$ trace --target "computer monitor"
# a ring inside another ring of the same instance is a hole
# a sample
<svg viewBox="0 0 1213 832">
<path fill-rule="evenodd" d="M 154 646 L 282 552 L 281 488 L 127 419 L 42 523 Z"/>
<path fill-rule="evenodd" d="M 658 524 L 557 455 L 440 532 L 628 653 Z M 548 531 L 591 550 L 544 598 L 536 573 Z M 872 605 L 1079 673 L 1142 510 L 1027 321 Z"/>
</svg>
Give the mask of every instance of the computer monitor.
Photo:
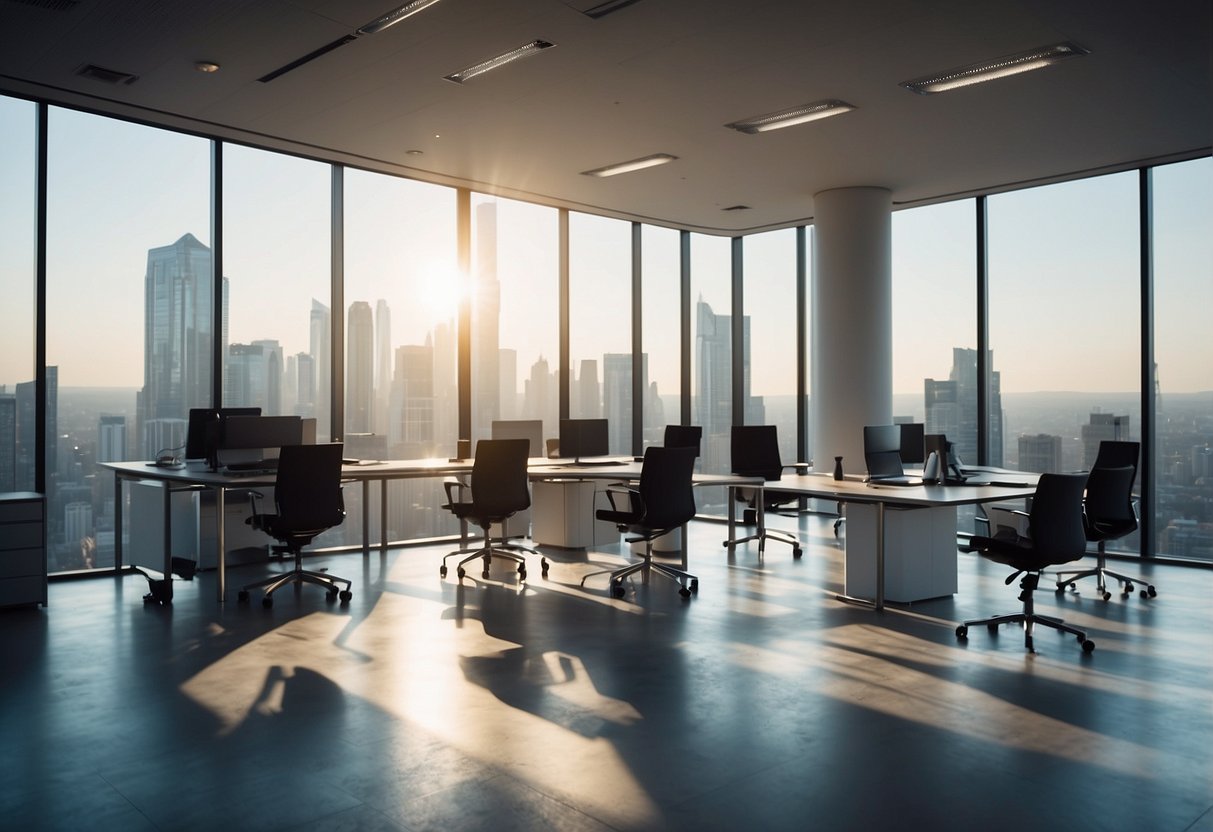
<svg viewBox="0 0 1213 832">
<path fill-rule="evenodd" d="M 249 458 L 251 462 L 260 458 L 275 458 L 281 446 L 302 444 L 303 434 L 302 418 L 295 416 L 230 416 L 223 421 L 220 442 L 220 452 L 233 452 L 244 451 L 249 453 L 232 455 Z"/>
<path fill-rule="evenodd" d="M 900 448 L 900 457 L 903 464 L 920 465 L 925 461 L 924 442 L 924 433 L 925 427 L 923 423 L 899 423 L 901 433 Z"/>
<path fill-rule="evenodd" d="M 561 457 L 572 458 L 577 462 L 586 457 L 596 457 L 609 455 L 608 419 L 561 419 L 560 426 L 559 446 Z"/>
<path fill-rule="evenodd" d="M 924 438 L 924 449 L 926 457 L 924 465 L 924 479 L 928 480 L 952 482 L 964 482 L 964 477 L 954 451 L 953 443 L 949 442 L 944 434 L 927 434 Z"/>
<path fill-rule="evenodd" d="M 899 477 L 904 475 L 901 457 L 901 444 L 902 440 L 901 425 L 889 425 L 867 426 L 863 427 L 864 455 L 869 477 L 873 478 L 888 477 Z"/>
<path fill-rule="evenodd" d="M 491 426 L 491 439 L 527 439 L 529 443 L 528 456 L 534 458 L 546 457 L 543 438 L 543 425 L 542 420 L 493 420 Z"/>
<path fill-rule="evenodd" d="M 213 449 L 218 441 L 221 430 L 221 422 L 229 416 L 259 416 L 261 412 L 260 407 L 235 407 L 233 408 L 191 408 L 188 415 L 186 447 L 184 458 L 188 460 L 205 460 L 211 457 L 209 451 Z"/>
</svg>

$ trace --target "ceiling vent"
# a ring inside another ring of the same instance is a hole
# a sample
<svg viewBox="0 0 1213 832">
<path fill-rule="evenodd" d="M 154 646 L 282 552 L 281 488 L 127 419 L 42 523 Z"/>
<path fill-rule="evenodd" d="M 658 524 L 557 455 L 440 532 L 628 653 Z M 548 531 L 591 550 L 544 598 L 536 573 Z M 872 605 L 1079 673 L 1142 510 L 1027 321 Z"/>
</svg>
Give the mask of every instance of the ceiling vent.
<svg viewBox="0 0 1213 832">
<path fill-rule="evenodd" d="M 129 85 L 138 80 L 138 76 L 132 74 L 89 64 L 79 67 L 74 73 L 81 77 L 102 82 L 111 85 Z"/>
<path fill-rule="evenodd" d="M 751 206 L 741 204 L 729 206 L 720 210 L 727 212 L 743 211 L 747 210 L 751 210 Z"/>
<path fill-rule="evenodd" d="M 342 46 L 355 40 L 357 36 L 351 35 L 346 35 L 319 48 L 257 79 L 260 83 L 267 83 Z"/>
<path fill-rule="evenodd" d="M 599 19 L 634 4 L 640 0 L 562 0 L 566 6 L 593 19 Z"/>
<path fill-rule="evenodd" d="M 79 4 L 79 0 L 6 0 L 6 2 L 54 11 L 70 11 Z"/>
</svg>

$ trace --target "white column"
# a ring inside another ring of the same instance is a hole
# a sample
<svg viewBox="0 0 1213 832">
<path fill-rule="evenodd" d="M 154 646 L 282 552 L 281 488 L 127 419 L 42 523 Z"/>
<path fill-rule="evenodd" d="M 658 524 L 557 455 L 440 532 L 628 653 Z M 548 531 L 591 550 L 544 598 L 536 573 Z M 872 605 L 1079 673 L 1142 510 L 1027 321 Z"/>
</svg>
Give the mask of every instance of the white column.
<svg viewBox="0 0 1213 832">
<path fill-rule="evenodd" d="M 870 424 L 889 424 L 892 420 L 891 192 L 881 187 L 856 187 L 824 191 L 814 196 L 814 222 L 811 315 L 811 362 L 812 442 L 815 471 L 833 471 L 834 457 L 842 455 L 844 471 L 850 475 L 866 472 L 862 451 L 862 426 Z"/>
</svg>

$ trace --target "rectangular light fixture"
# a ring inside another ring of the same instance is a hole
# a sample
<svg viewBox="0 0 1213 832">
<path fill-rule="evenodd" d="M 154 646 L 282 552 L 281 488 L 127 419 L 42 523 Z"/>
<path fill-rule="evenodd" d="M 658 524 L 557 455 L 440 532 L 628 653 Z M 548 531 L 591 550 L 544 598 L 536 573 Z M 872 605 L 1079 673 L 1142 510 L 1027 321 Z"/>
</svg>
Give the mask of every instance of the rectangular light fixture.
<svg viewBox="0 0 1213 832">
<path fill-rule="evenodd" d="M 754 134 L 787 127 L 846 113 L 857 108 L 841 100 L 830 99 L 811 103 L 727 124 L 724 126 L 749 134 Z"/>
<path fill-rule="evenodd" d="M 582 172 L 582 175 L 598 177 L 607 177 L 665 164 L 675 160 L 679 157 L 663 153 L 652 155 L 599 168 Z"/>
<path fill-rule="evenodd" d="M 1046 67 L 1064 60 L 1089 54 L 1088 50 L 1071 42 L 1063 42 L 960 67 L 903 82 L 899 86 L 922 95 L 929 95 Z"/>
<path fill-rule="evenodd" d="M 412 0 L 364 25 L 357 30 L 357 35 L 368 35 L 377 33 L 421 11 L 440 1 L 438 0 Z"/>
<path fill-rule="evenodd" d="M 461 84 L 474 77 L 514 61 L 552 47 L 556 44 L 542 40 L 535 40 L 502 54 L 443 77 L 447 80 Z"/>
</svg>

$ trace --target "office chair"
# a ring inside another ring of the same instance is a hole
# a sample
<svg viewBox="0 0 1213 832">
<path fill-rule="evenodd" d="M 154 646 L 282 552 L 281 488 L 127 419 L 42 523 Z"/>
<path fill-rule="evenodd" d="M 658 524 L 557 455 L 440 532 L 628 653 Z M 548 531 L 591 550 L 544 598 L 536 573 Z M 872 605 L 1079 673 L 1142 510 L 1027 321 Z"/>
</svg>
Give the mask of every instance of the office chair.
<svg viewBox="0 0 1213 832">
<path fill-rule="evenodd" d="M 701 454 L 702 426 L 680 425 L 665 425 L 663 440 L 663 447 L 694 447 L 696 458 Z"/>
<path fill-rule="evenodd" d="M 1077 581 L 1093 575 L 1097 580 L 1097 593 L 1106 601 L 1112 596 L 1107 587 L 1107 577 L 1115 578 L 1122 586 L 1121 595 L 1126 598 L 1133 593 L 1136 583 L 1145 587 L 1139 592 L 1142 598 L 1156 597 L 1156 589 L 1148 581 L 1112 571 L 1106 568 L 1106 542 L 1126 536 L 1138 528 L 1138 518 L 1132 490 L 1136 478 L 1140 443 L 1127 441 L 1102 441 L 1089 475 L 1084 505 L 1084 527 L 1087 541 L 1097 543 L 1096 564 L 1094 568 L 1076 571 L 1059 571 L 1057 575 L 1057 591 L 1062 592 L 1066 586 L 1075 590 Z"/>
<path fill-rule="evenodd" d="M 731 473 L 740 476 L 760 477 L 769 482 L 780 480 L 785 467 L 780 460 L 776 425 L 756 425 L 752 426 L 733 426 L 731 433 Z M 737 500 L 747 503 L 747 507 L 743 513 L 743 525 L 757 525 L 754 534 L 722 543 L 732 552 L 734 546 L 754 540 L 759 541 L 759 555 L 763 553 L 767 539 L 788 543 L 792 548 L 793 558 L 801 558 L 802 550 L 799 539 L 788 532 L 767 529 L 764 523 L 759 523 L 756 501 L 761 496 L 764 511 L 774 510 L 800 500 L 798 495 L 771 489 L 755 489 L 737 488 Z"/>
<path fill-rule="evenodd" d="M 643 560 L 615 569 L 599 570 L 585 575 L 580 582 L 583 587 L 588 578 L 601 574 L 610 574 L 610 595 L 621 599 L 625 593 L 623 578 L 638 572 L 645 576 L 654 573 L 673 580 L 680 585 L 679 593 L 685 599 L 698 592 L 698 578 L 683 570 L 652 561 L 652 546 L 655 539 L 682 527 L 694 517 L 696 509 L 692 487 L 692 480 L 696 451 L 693 447 L 664 447 L 650 446 L 645 453 L 639 482 L 635 487 L 620 482 L 607 487 L 607 493 L 612 509 L 598 509 L 596 519 L 614 523 L 621 532 L 636 536 L 624 539 L 627 544 L 644 541 L 645 549 Z"/>
<path fill-rule="evenodd" d="M 1020 600 L 1024 603 L 1022 612 L 966 621 L 955 630 L 958 639 L 966 640 L 969 627 L 984 625 L 994 634 L 1002 623 L 1022 623 L 1025 633 L 1025 648 L 1034 653 L 1033 636 L 1035 623 L 1075 635 L 1085 653 L 1093 652 L 1095 645 L 1082 630 L 1066 624 L 1062 619 L 1035 613 L 1033 597 L 1043 570 L 1050 566 L 1079 559 L 1085 554 L 1086 540 L 1083 528 L 1083 493 L 1087 479 L 1087 474 L 1046 474 L 1041 474 L 1029 513 L 1029 537 L 1021 537 L 1008 528 L 991 537 L 977 536 L 970 539 L 971 546 L 984 557 L 1016 569 L 1004 582 L 1008 585 L 1022 574 Z"/>
<path fill-rule="evenodd" d="M 291 583 L 310 583 L 326 588 L 329 601 L 339 598 L 346 603 L 352 598 L 351 582 L 346 579 L 302 568 L 302 548 L 323 532 L 341 524 L 345 517 L 340 478 L 343 447 L 341 443 L 283 446 L 280 451 L 274 490 L 275 513 L 256 513 L 256 500 L 262 496 L 252 491 L 250 501 L 254 512 L 245 522 L 281 542 L 285 551 L 294 557 L 294 569 L 245 586 L 238 592 L 238 602 L 248 602 L 250 590 L 264 587 L 262 604 L 266 609 L 273 606 L 272 594 L 280 588 Z M 340 583 L 345 585 L 345 590 L 339 590 Z"/>
<path fill-rule="evenodd" d="M 477 558 L 483 558 L 482 578 L 489 579 L 492 556 L 497 556 L 515 562 L 520 580 L 525 580 L 527 574 L 524 557 L 519 552 L 538 554 L 535 550 L 517 543 L 507 543 L 504 538 L 504 523 L 507 518 L 531 506 L 527 470 L 529 442 L 526 438 L 477 441 L 470 482 L 445 481 L 447 504 L 442 507 L 449 510 L 461 521 L 470 521 L 484 531 L 483 545 L 475 548 L 462 548 L 444 556 L 439 575 L 445 578 L 449 570 L 445 562 L 451 557 L 464 556 L 457 565 L 456 575 L 460 580 L 467 575 L 463 565 Z M 493 545 L 490 530 L 494 523 L 503 525 L 503 537 L 497 546 Z M 470 491 L 470 500 L 455 499 L 466 489 Z M 548 565 L 545 559 L 542 566 L 543 575 L 547 575 Z"/>
</svg>

